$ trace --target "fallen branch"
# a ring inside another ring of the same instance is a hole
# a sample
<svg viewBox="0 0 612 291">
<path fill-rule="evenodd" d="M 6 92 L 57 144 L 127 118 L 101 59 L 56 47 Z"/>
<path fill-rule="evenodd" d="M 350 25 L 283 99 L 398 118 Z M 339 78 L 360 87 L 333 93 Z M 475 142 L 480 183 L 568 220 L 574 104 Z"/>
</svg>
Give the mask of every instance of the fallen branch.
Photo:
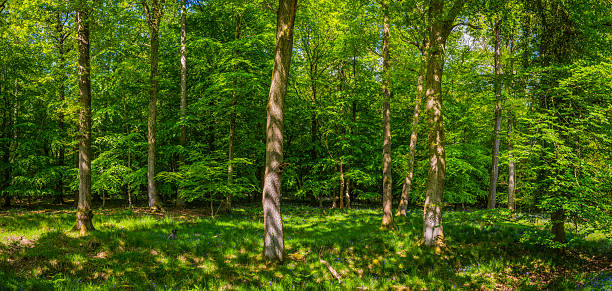
<svg viewBox="0 0 612 291">
<path fill-rule="evenodd" d="M 339 281 L 338 282 L 342 284 L 341 277 L 335 269 L 326 261 L 322 259 L 320 259 L 320 262 L 324 265 L 326 266 L 333 276 L 335 278 Z"/>
</svg>

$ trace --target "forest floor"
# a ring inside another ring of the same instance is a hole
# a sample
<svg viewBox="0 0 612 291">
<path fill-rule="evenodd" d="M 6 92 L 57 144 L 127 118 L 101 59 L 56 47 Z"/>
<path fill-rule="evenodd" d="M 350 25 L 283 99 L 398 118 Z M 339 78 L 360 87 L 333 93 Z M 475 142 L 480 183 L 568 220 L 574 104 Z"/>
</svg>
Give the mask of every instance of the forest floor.
<svg viewBox="0 0 612 291">
<path fill-rule="evenodd" d="M 381 214 L 379 210 L 360 209 L 344 210 L 292 206 L 283 208 L 283 214 L 287 259 L 283 264 L 268 264 L 261 256 L 263 237 L 262 210 L 258 207 L 238 208 L 232 214 L 212 218 L 197 210 L 170 210 L 164 215 L 153 214 L 144 208 L 133 209 L 115 208 L 95 210 L 94 224 L 97 230 L 85 236 L 70 231 L 75 219 L 75 209 L 13 210 L 0 212 L 0 290 L 115 290 L 204 290 L 235 289 L 299 290 L 342 289 L 357 290 L 496 289 L 500 290 L 525 289 L 582 289 L 593 290 L 612 289 L 612 243 L 603 235 L 568 226 L 570 246 L 562 250 L 554 250 L 542 245 L 543 239 L 549 237 L 545 218 L 524 214 L 511 214 L 505 211 L 446 212 L 444 216 L 445 249 L 421 247 L 422 209 L 411 209 L 407 217 L 395 217 L 396 231 L 380 231 Z M 172 229 L 178 229 L 178 239 L 170 241 L 167 237 Z"/>
</svg>

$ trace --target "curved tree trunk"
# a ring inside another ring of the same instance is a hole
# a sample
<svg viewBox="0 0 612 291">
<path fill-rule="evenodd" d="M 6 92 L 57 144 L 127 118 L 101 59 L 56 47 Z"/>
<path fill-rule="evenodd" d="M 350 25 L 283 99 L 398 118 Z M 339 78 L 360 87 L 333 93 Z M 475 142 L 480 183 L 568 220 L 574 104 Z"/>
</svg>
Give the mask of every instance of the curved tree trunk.
<svg viewBox="0 0 612 291">
<path fill-rule="evenodd" d="M 93 214 L 91 207 L 91 93 L 90 70 L 89 10 L 82 2 L 77 12 L 78 58 L 79 92 L 79 105 L 80 109 L 79 120 L 79 195 L 76 224 L 73 229 L 84 234 L 95 229 L 92 222 Z"/>
<path fill-rule="evenodd" d="M 492 146 L 492 162 L 490 174 L 490 179 L 488 203 L 487 209 L 492 209 L 496 208 L 496 191 L 499 169 L 499 152 L 500 142 L 499 133 L 501 129 L 501 114 L 502 110 L 501 105 L 501 93 L 502 85 L 501 74 L 502 74 L 500 62 L 500 49 L 501 45 L 500 32 L 500 20 L 498 20 L 495 25 L 495 50 L 494 54 L 495 72 L 495 83 L 494 87 L 495 93 L 495 121 Z"/>
<path fill-rule="evenodd" d="M 297 0 L 279 0 L 277 15 L 276 46 L 275 57 L 267 110 L 266 149 L 266 160 L 262 200 L 264 216 L 264 240 L 263 255 L 266 259 L 284 261 L 284 240 L 282 219 L 280 206 L 282 173 L 283 169 L 283 140 L 284 118 L 283 113 L 284 101 L 289 77 L 293 42 L 293 30 L 297 6 Z"/>
<path fill-rule="evenodd" d="M 426 53 L 423 49 L 418 81 L 417 79 L 417 89 L 414 109 L 410 143 L 409 148 L 409 161 L 408 170 L 402 189 L 400 201 L 396 215 L 399 216 L 406 216 L 407 207 L 409 206 L 411 186 L 413 180 L 414 166 L 414 158 L 416 150 L 418 131 L 418 124 L 420 117 L 420 104 L 422 100 L 424 79 L 427 58 L 426 57 Z"/>
<path fill-rule="evenodd" d="M 380 1 L 383 14 L 383 72 L 382 87 L 383 103 L 382 107 L 383 123 L 383 217 L 381 227 L 385 229 L 393 229 L 392 200 L 392 182 L 391 159 L 391 140 L 390 117 L 390 89 L 389 85 L 390 73 L 390 59 L 389 44 L 390 40 L 389 31 L 389 24 L 388 5 L 385 0 Z"/>
</svg>

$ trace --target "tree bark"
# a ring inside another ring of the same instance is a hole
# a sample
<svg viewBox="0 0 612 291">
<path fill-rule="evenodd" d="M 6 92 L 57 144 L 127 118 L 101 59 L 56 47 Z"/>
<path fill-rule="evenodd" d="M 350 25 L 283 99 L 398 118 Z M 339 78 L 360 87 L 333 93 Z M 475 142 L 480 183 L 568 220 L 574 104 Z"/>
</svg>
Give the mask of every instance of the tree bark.
<svg viewBox="0 0 612 291">
<path fill-rule="evenodd" d="M 90 54 L 89 7 L 81 2 L 76 15 L 77 19 L 78 53 L 79 96 L 79 105 L 80 109 L 79 120 L 79 195 L 76 224 L 73 229 L 84 234 L 95 229 L 92 222 L 93 214 L 91 207 L 91 93 L 90 70 Z"/>
<path fill-rule="evenodd" d="M 429 130 L 428 136 L 430 161 L 430 166 L 428 174 L 424 207 L 423 243 L 427 246 L 442 244 L 444 239 L 442 223 L 442 198 L 444 191 L 446 165 L 444 140 L 445 142 L 442 108 L 442 97 L 441 86 L 443 71 L 445 44 L 452 29 L 452 23 L 465 3 L 464 0 L 455 1 L 453 6 L 444 18 L 444 0 L 431 0 L 429 10 L 429 42 L 426 48 L 428 60 L 426 78 L 425 82 L 427 123 Z"/>
<path fill-rule="evenodd" d="M 406 216 L 407 207 L 409 206 L 411 186 L 413 180 L 414 166 L 414 158 L 416 150 L 418 130 L 418 124 L 420 117 L 420 106 L 423 96 L 423 87 L 425 75 L 426 62 L 427 60 L 426 53 L 423 49 L 422 53 L 421 62 L 417 84 L 417 88 L 412 125 L 412 130 L 409 148 L 409 161 L 408 170 L 402 189 L 400 201 L 396 215 L 399 216 Z"/>
<path fill-rule="evenodd" d="M 492 148 L 492 163 L 490 173 L 490 179 L 488 203 L 487 209 L 492 209 L 496 208 L 496 190 L 499 168 L 499 152 L 500 142 L 499 133 L 501 129 L 501 114 L 502 110 L 501 105 L 501 97 L 502 83 L 501 75 L 502 73 L 500 61 L 500 49 L 501 45 L 500 30 L 500 20 L 498 20 L 495 25 L 495 50 L 494 54 L 495 76 L 495 82 L 494 86 L 495 94 L 495 120 L 493 137 Z"/>
<path fill-rule="evenodd" d="M 509 115 L 508 120 L 508 167 L 509 171 L 508 184 L 508 208 L 512 211 L 514 211 L 516 206 L 515 203 L 515 167 L 513 157 L 513 146 L 511 136 L 512 138 L 513 124 L 513 120 Z"/>
<path fill-rule="evenodd" d="M 280 205 L 281 193 L 281 185 L 283 166 L 283 133 L 284 123 L 283 110 L 290 69 L 293 40 L 293 30 L 297 6 L 297 0 L 279 0 L 277 14 L 276 47 L 273 71 L 267 109 L 266 152 L 266 162 L 262 200 L 264 216 L 264 241 L 263 254 L 266 259 L 284 261 L 284 241 L 283 228 Z"/>
<path fill-rule="evenodd" d="M 180 92 L 180 115 L 179 117 L 181 122 L 179 142 L 182 147 L 185 148 L 187 139 L 186 128 L 186 117 L 187 95 L 187 70 L 186 47 L 186 17 L 187 13 L 186 4 L 186 0 L 181 0 L 181 24 L 180 47 L 180 63 L 181 67 Z M 176 202 L 176 207 L 185 207 L 185 200 L 177 193 Z M 183 153 L 180 157 L 181 164 L 184 164 L 185 157 Z"/>
<path fill-rule="evenodd" d="M 344 173 L 343 164 L 340 160 L 339 163 L 340 176 L 339 181 L 339 192 L 338 196 L 339 202 L 339 208 L 342 209 L 345 207 L 344 202 L 344 196 L 343 198 L 344 192 L 345 182 Z"/>
<path fill-rule="evenodd" d="M 230 125 L 229 134 L 228 157 L 228 184 L 232 184 L 233 180 L 234 170 L 233 166 L 234 152 L 234 146 L 236 130 L 236 117 L 237 91 L 238 89 L 236 80 L 234 80 L 234 89 L 232 93 L 232 103 L 230 111 Z M 235 18 L 235 41 L 238 41 L 240 39 L 241 31 L 241 17 L 238 13 Z M 227 212 L 231 212 L 232 198 L 230 193 L 226 197 L 226 208 Z M 234 50 L 235 57 L 238 57 L 239 55 L 238 49 Z M 233 68 L 237 72 L 239 68 L 235 67 Z"/>
<path fill-rule="evenodd" d="M 383 103 L 382 107 L 383 135 L 383 216 L 381 228 L 390 229 L 394 228 L 392 210 L 392 182 L 391 159 L 391 140 L 390 117 L 390 89 L 389 85 L 390 79 L 390 46 L 388 5 L 385 0 L 381 0 L 381 5 L 383 16 L 383 65 L 382 88 Z"/>
<path fill-rule="evenodd" d="M 61 74 L 58 79 L 58 98 L 60 102 L 60 109 L 58 112 L 58 125 L 60 132 L 60 139 L 58 163 L 59 167 L 65 167 L 65 149 L 63 145 L 63 138 L 65 130 L 64 121 L 63 105 L 65 100 L 64 85 L 64 68 L 65 64 L 64 53 L 64 41 L 66 36 L 63 30 L 65 26 L 61 20 L 61 13 L 58 11 L 57 16 L 56 30 L 57 34 L 57 48 L 59 57 L 58 66 Z M 60 204 L 64 204 L 63 195 L 64 197 L 63 170 L 60 170 L 60 174 L 58 186 L 58 195 L 55 201 Z"/>
<path fill-rule="evenodd" d="M 149 109 L 148 126 L 148 165 L 147 172 L 148 200 L 150 209 L 157 211 L 162 209 L 161 202 L 159 199 L 155 178 L 156 170 L 156 118 L 157 112 L 156 107 L 159 84 L 158 76 L 159 38 L 159 28 L 163 12 L 163 6 L 164 0 L 152 0 L 150 7 L 145 0 L 143 4 L 150 32 L 150 75 L 149 79 L 150 83 Z"/>
</svg>

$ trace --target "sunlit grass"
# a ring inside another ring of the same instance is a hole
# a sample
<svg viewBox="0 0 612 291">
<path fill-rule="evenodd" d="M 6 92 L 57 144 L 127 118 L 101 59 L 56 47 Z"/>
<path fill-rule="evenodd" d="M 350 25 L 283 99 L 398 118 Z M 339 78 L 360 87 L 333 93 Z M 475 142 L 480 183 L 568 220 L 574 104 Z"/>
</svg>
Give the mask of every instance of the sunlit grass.
<svg viewBox="0 0 612 291">
<path fill-rule="evenodd" d="M 111 290 L 116 289 L 172 290 L 183 289 L 200 290 L 221 289 L 250 290 L 263 288 L 273 290 L 302 289 L 437 289 L 576 288 L 610 284 L 610 277 L 599 274 L 609 263 L 610 242 L 604 237 L 594 241 L 585 240 L 586 233 L 572 233 L 577 247 L 551 257 L 551 250 L 525 239 L 525 234 L 545 235 L 546 218 L 497 211 L 447 212 L 444 217 L 446 248 L 440 252 L 420 246 L 422 221 L 420 208 L 411 210 L 406 217 L 395 218 L 397 229 L 393 232 L 379 230 L 381 219 L 380 210 L 334 210 L 305 207 L 286 207 L 283 211 L 287 259 L 283 265 L 268 264 L 260 255 L 263 244 L 263 217 L 259 208 L 241 208 L 226 216 L 211 217 L 173 212 L 164 216 L 149 214 L 143 210 L 110 209 L 95 211 L 94 223 L 97 231 L 85 236 L 69 231 L 75 221 L 74 211 L 64 210 L 40 212 L 5 212 L 0 215 L 0 288 L 19 289 Z M 339 282 L 321 261 L 326 261 L 341 277 Z M 167 236 L 173 228 L 178 230 L 178 240 L 168 240 Z"/>
</svg>

